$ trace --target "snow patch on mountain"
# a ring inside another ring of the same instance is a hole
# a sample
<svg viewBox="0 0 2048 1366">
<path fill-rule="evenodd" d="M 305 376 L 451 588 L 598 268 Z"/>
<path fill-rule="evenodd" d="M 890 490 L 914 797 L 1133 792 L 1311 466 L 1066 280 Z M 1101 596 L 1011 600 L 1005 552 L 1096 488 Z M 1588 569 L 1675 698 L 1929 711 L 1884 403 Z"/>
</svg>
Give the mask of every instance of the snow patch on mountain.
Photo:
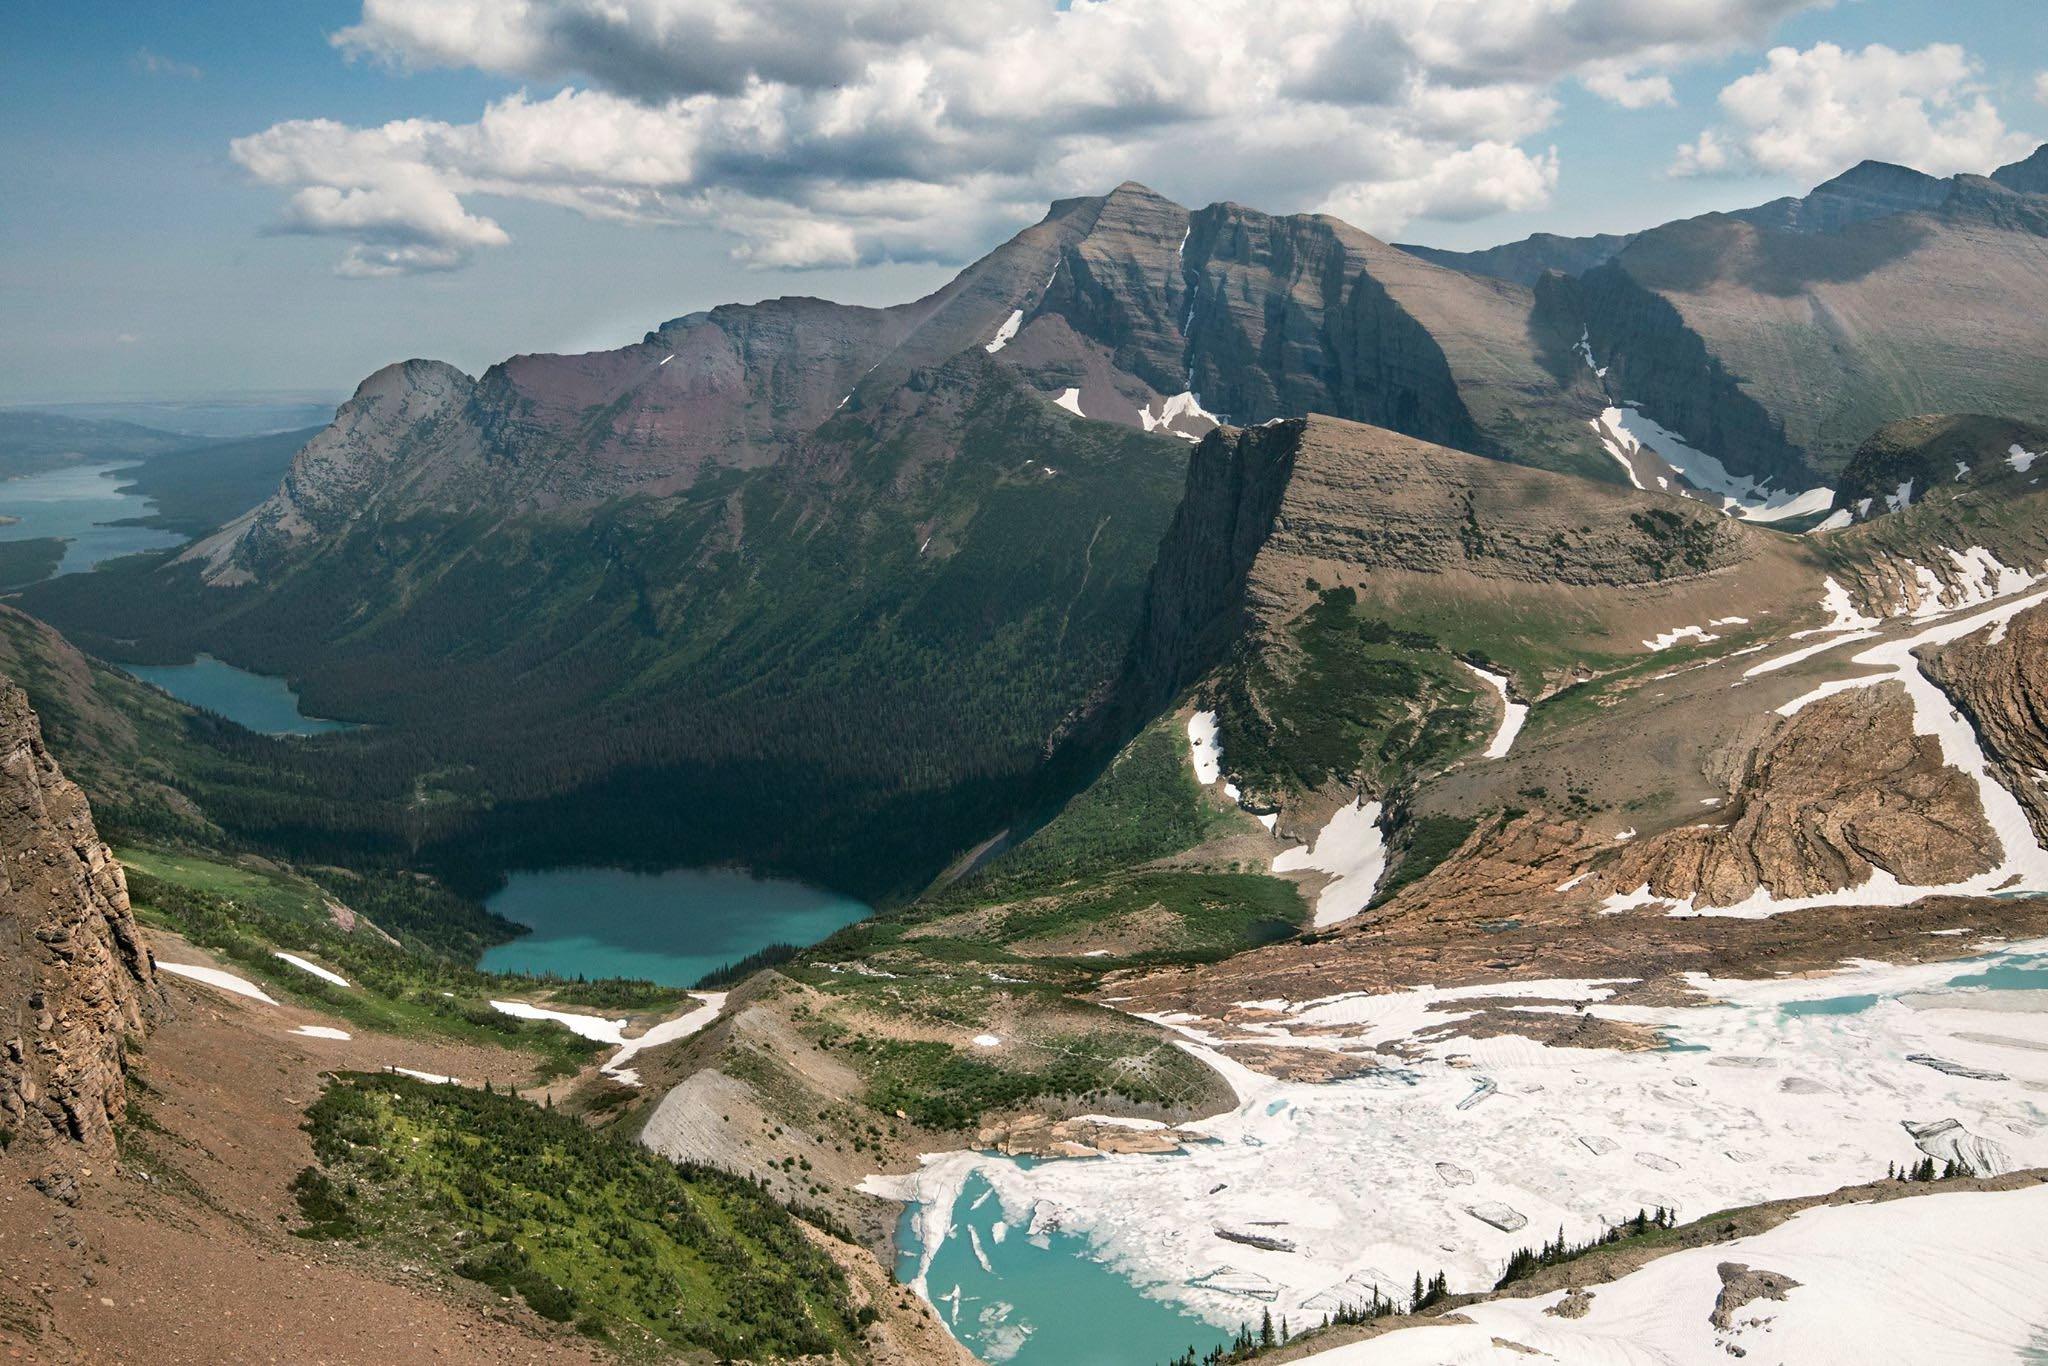
<svg viewBox="0 0 2048 1366">
<path fill-rule="evenodd" d="M 1150 404 L 1139 409 L 1138 415 L 1142 428 L 1147 432 L 1164 430 L 1191 442 L 1198 441 L 1200 436 L 1176 429 L 1172 424 L 1185 419 L 1201 419 L 1215 425 L 1221 425 L 1221 419 L 1203 408 L 1197 395 L 1185 391 L 1159 401 L 1160 411 L 1155 415 Z"/>
<path fill-rule="evenodd" d="M 1508 677 L 1481 668 L 1467 661 L 1465 666 L 1497 693 L 1504 708 L 1503 719 L 1481 756 L 1488 759 L 1502 758 L 1507 755 L 1526 720 L 1529 710 L 1528 704 L 1515 702 L 1510 695 Z"/>
<path fill-rule="evenodd" d="M 1818 487 L 1798 492 L 1781 490 L 1753 477 L 1733 474 L 1720 460 L 1701 451 L 1632 406 L 1607 407 L 1592 424 L 1604 450 L 1625 469 L 1634 488 L 1645 488 L 1638 469 L 1655 474 L 1662 467 L 1680 476 L 1708 501 L 1717 500 L 1723 512 L 1749 521 L 1770 522 L 1825 512 L 1833 503 L 1833 489 Z"/>
<path fill-rule="evenodd" d="M 1220 776 L 1220 750 L 1217 740 L 1217 719 L 1215 711 L 1206 710 L 1193 713 L 1189 718 L 1186 727 L 1197 783 L 1205 787 L 1215 784 Z"/>
<path fill-rule="evenodd" d="M 1023 313 L 1021 309 L 1012 311 L 999 327 L 992 340 L 985 345 L 984 350 L 992 354 L 1000 351 L 1016 336 L 1022 325 Z"/>
<path fill-rule="evenodd" d="M 276 951 L 274 956 L 307 973 L 336 986 L 347 988 L 351 985 L 343 976 L 297 955 L 288 952 Z"/>
<path fill-rule="evenodd" d="M 1645 649 L 1656 653 L 1672 647 L 1687 639 L 1691 639 L 1703 644 L 1721 639 L 1718 634 L 1710 633 L 1700 626 L 1688 625 L 1659 633 L 1656 637 L 1642 641 Z"/>
<path fill-rule="evenodd" d="M 156 964 L 158 970 L 199 982 L 233 994 L 275 1005 L 280 1004 L 261 988 L 241 977 L 212 967 L 172 963 L 159 960 Z"/>
<path fill-rule="evenodd" d="M 1387 853 L 1380 825 L 1382 804 L 1361 798 L 1337 811 L 1311 844 L 1287 850 L 1273 858 L 1272 868 L 1274 872 L 1317 871 L 1332 874 L 1333 880 L 1318 893 L 1313 924 L 1319 928 L 1347 920 L 1366 907 L 1386 869 Z"/>
</svg>

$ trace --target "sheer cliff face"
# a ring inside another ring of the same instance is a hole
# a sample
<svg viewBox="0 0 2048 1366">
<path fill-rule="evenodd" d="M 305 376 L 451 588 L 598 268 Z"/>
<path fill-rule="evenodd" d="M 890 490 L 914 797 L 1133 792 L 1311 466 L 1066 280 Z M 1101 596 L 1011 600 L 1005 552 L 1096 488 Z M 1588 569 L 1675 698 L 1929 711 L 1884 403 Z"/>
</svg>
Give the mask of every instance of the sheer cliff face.
<svg viewBox="0 0 2048 1366">
<path fill-rule="evenodd" d="M 1229 203 L 1190 212 L 1137 185 L 1108 195 L 1088 233 L 1064 252 L 1040 307 L 1025 312 L 1012 359 L 1043 389 L 1077 385 L 1083 410 L 1111 421 L 1133 421 L 1132 407 L 1183 392 L 1199 396 L 1201 407 L 1225 421 L 1248 424 L 1320 413 L 1384 426 L 1439 443 L 1530 463 L 1567 466 L 1590 451 L 1582 421 L 1591 397 L 1574 391 L 1575 374 L 1553 375 L 1535 338 L 1533 294 L 1519 284 L 1446 270 L 1323 215 L 1274 216 Z M 1076 352 L 1094 352 L 1108 363 L 1108 376 L 1075 361 Z M 1192 437 L 1210 425 L 1205 421 L 1174 428 Z"/>
<path fill-rule="evenodd" d="M 1604 598 L 1655 600 L 1746 568 L 1767 549 L 1755 530 L 1693 504 L 1474 456 L 1370 426 L 1318 417 L 1213 432 L 1192 453 L 1186 494 L 1160 549 L 1132 657 L 1131 682 L 1152 706 L 1198 678 L 1240 640 L 1264 640 L 1333 586 L 1366 590 L 1397 578 L 1459 583 L 1485 598 L 1584 592 Z"/>
<path fill-rule="evenodd" d="M 0 679 L 0 919 L 0 970 L 0 997 L 12 1010 L 0 1046 L 0 1119 L 12 1139 L 64 1139 L 103 1153 L 112 1149 L 113 1127 L 126 1105 L 126 1040 L 143 1033 L 162 1007 L 154 966 L 131 913 L 121 868 L 97 835 L 84 795 L 58 768 L 43 744 L 38 720 L 20 689 Z"/>
</svg>

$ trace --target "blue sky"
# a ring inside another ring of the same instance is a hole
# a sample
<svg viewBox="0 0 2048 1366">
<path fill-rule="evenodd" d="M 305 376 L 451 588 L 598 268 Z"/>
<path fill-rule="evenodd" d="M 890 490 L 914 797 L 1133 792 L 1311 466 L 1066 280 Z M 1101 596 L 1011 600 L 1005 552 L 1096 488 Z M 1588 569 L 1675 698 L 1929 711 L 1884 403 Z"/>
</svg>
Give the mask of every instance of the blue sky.
<svg viewBox="0 0 2048 1366">
<path fill-rule="evenodd" d="M 1862 154 L 1980 171 L 2048 136 L 2048 26 L 2021 0 L 1801 5 L 1800 0 L 1670 0 L 1671 21 L 1622 0 L 1443 0 L 1421 30 L 1390 0 L 1278 0 L 1250 11 L 1156 0 L 1109 0 L 1071 12 L 1006 0 L 971 20 L 936 0 L 768 0 L 735 9 L 700 0 L 632 0 L 635 27 L 593 33 L 590 0 L 535 0 L 517 29 L 456 0 L 317 4 L 195 0 L 181 7 L 94 3 L 0 9 L 0 170 L 10 188 L 0 227 L 0 402 L 346 389 L 383 362 L 426 354 L 475 371 L 511 353 L 616 346 L 666 318 L 726 301 L 797 292 L 877 304 L 916 296 L 1041 211 L 1045 199 L 1138 178 L 1187 203 L 1228 197 L 1274 210 L 1327 210 L 1395 239 L 1477 247 L 1529 233 L 1622 230 L 1796 191 Z M 1690 143 L 1707 173 L 1668 174 Z M 1536 7 L 1567 14 L 1518 35 Z M 1769 48 L 1792 54 L 1770 75 Z"/>
</svg>

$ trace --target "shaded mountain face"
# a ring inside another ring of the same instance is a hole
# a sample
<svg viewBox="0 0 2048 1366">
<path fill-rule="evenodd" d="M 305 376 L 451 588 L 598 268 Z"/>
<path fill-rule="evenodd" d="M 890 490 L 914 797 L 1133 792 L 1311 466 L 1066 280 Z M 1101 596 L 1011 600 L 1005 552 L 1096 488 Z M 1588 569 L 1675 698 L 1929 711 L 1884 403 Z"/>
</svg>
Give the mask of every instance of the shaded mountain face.
<svg viewBox="0 0 2048 1366">
<path fill-rule="evenodd" d="M 1477 251 L 1456 251 L 1421 245 L 1401 244 L 1399 249 L 1449 269 L 1506 280 L 1533 288 L 1544 275 L 1555 272 L 1575 277 L 1609 260 L 1632 240 L 1633 234 L 1597 234 L 1572 238 L 1539 232 L 1517 241 Z"/>
<path fill-rule="evenodd" d="M 1154 550 L 1181 489 L 1186 445 L 1170 438 L 1079 419 L 1045 402 L 978 348 L 808 435 L 779 466 L 707 473 L 686 494 L 617 496 L 579 507 L 487 507 L 371 491 L 352 507 L 338 480 L 313 499 L 303 461 L 248 560 L 224 557 L 214 583 L 204 562 L 117 570 L 91 584 L 55 585 L 36 605 L 95 651 L 175 657 L 195 645 L 295 682 L 309 707 L 376 724 L 333 747 L 403 789 L 418 778 L 419 847 L 486 867 L 496 860 L 746 861 L 876 893 L 998 827 L 1064 731 L 1118 669 Z M 419 404 L 427 469 L 462 454 L 458 376 L 435 369 L 345 412 L 335 438 L 375 426 L 377 408 Z"/>
<path fill-rule="evenodd" d="M 2039 156 L 1986 177 L 1932 178 L 1902 167 L 1867 162 L 1799 199 L 1675 222 L 1638 235 L 1612 259 L 1572 280 L 1549 276 L 1537 286 L 1540 313 L 1556 332 L 1578 324 L 1608 394 L 1647 413 L 1736 472 L 1807 484 L 1842 468 L 1861 441 L 1886 422 L 1929 411 L 1967 410 L 2035 421 L 2048 416 L 2048 254 L 2042 251 L 2048 202 L 2024 190 Z"/>
<path fill-rule="evenodd" d="M 1935 488 L 1973 480 L 1979 485 L 2032 468 L 2028 453 L 2039 453 L 2048 460 L 2048 425 L 1975 414 L 1926 414 L 1885 424 L 1859 445 L 1841 472 L 1834 506 L 1862 520 L 1896 510 L 1902 496 L 1907 503 L 1923 500 Z"/>
</svg>

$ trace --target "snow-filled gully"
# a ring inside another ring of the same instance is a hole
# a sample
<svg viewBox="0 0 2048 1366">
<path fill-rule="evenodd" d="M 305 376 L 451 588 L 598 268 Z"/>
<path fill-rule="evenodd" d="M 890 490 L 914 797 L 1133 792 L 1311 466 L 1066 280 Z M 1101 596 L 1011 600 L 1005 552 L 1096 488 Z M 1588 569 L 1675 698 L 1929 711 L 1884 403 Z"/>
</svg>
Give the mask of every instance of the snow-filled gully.
<svg viewBox="0 0 2048 1366">
<path fill-rule="evenodd" d="M 1504 708 L 1503 719 L 1482 754 L 1485 759 L 1503 758 L 1507 755 L 1526 721 L 1530 709 L 1528 704 L 1514 701 L 1510 694 L 1508 677 L 1467 662 L 1466 667 L 1490 687 L 1498 696 Z"/>
</svg>

